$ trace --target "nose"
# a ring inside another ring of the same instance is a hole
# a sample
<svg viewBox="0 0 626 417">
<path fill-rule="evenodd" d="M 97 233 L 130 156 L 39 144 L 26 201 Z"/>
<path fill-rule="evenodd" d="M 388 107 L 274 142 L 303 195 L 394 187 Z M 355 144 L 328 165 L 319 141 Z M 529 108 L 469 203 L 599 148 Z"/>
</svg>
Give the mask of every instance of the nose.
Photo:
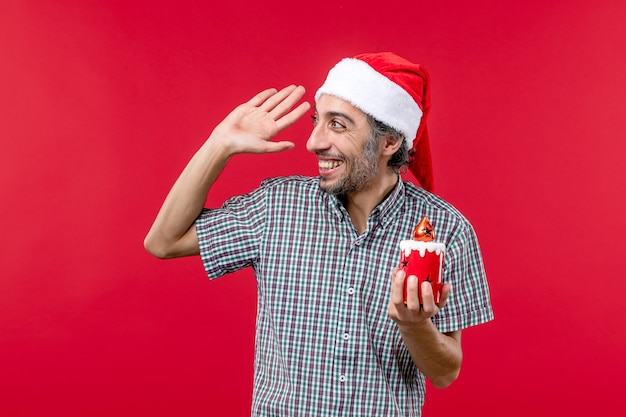
<svg viewBox="0 0 626 417">
<path fill-rule="evenodd" d="M 306 147 L 309 152 L 315 153 L 326 150 L 330 148 L 330 144 L 326 134 L 321 123 L 319 123 L 314 126 L 310 136 L 306 143 Z"/>
</svg>

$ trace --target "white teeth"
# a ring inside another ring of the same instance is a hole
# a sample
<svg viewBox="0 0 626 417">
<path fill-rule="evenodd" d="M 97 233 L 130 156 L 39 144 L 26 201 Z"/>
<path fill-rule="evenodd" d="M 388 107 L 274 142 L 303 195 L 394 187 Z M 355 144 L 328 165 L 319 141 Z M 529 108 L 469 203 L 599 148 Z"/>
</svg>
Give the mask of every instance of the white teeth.
<svg viewBox="0 0 626 417">
<path fill-rule="evenodd" d="M 319 168 L 322 169 L 326 170 L 335 168 L 342 164 L 342 162 L 340 161 L 318 161 Z"/>
</svg>

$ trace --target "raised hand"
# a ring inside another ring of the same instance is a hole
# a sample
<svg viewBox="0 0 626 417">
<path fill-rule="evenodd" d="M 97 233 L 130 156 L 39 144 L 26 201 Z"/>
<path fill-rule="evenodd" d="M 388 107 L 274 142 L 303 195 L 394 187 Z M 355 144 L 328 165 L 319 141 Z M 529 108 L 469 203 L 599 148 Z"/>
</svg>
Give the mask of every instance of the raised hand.
<svg viewBox="0 0 626 417">
<path fill-rule="evenodd" d="M 289 141 L 270 141 L 281 131 L 291 125 L 306 113 L 310 108 L 310 104 L 305 101 L 294 107 L 304 95 L 305 89 L 301 86 L 290 85 L 278 91 L 274 89 L 268 89 L 259 93 L 247 102 L 238 106 L 216 127 L 211 136 L 211 140 L 219 140 L 226 147 L 228 155 L 233 155 L 241 153 L 261 153 L 278 152 L 295 147 L 294 143 Z"/>
</svg>

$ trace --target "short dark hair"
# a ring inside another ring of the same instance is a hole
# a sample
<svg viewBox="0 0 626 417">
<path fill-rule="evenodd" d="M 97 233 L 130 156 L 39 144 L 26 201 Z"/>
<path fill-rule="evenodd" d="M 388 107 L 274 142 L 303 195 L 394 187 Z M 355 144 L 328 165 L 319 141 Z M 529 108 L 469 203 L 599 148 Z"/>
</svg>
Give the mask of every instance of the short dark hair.
<svg viewBox="0 0 626 417">
<path fill-rule="evenodd" d="M 366 113 L 367 120 L 371 129 L 371 133 L 370 140 L 377 140 L 382 137 L 390 135 L 396 140 L 401 141 L 402 143 L 398 150 L 394 153 L 388 162 L 388 166 L 392 167 L 396 172 L 400 173 L 405 172 L 409 157 L 409 152 L 405 144 L 406 139 L 402 133 L 378 120 Z"/>
</svg>

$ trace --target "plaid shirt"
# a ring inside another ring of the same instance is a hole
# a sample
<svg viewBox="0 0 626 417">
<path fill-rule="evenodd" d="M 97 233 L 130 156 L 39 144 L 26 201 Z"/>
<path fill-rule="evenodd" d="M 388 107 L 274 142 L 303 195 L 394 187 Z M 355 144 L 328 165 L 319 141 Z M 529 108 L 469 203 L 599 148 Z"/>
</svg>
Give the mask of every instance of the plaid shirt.
<svg viewBox="0 0 626 417">
<path fill-rule="evenodd" d="M 450 332 L 488 321 L 493 318 L 488 289 L 477 239 L 469 222 L 451 205 L 408 182 L 399 181 L 392 193 L 371 214 L 365 232 L 359 235 L 339 199 L 320 190 L 317 178 L 295 176 L 265 180 L 260 188 L 246 195 L 231 198 L 219 209 L 205 209 L 196 222 L 202 260 L 208 276 L 212 279 L 252 265 L 258 284 L 258 306 L 256 332 L 253 416 L 420 416 L 425 394 L 425 379 L 412 361 L 395 323 L 388 316 L 391 271 L 400 261 L 399 241 L 412 237 L 413 228 L 426 214 L 435 229 L 437 240 L 447 244 L 443 269 L 444 281 L 452 283 L 452 292 L 445 307 L 433 320 L 440 332 Z"/>
</svg>

